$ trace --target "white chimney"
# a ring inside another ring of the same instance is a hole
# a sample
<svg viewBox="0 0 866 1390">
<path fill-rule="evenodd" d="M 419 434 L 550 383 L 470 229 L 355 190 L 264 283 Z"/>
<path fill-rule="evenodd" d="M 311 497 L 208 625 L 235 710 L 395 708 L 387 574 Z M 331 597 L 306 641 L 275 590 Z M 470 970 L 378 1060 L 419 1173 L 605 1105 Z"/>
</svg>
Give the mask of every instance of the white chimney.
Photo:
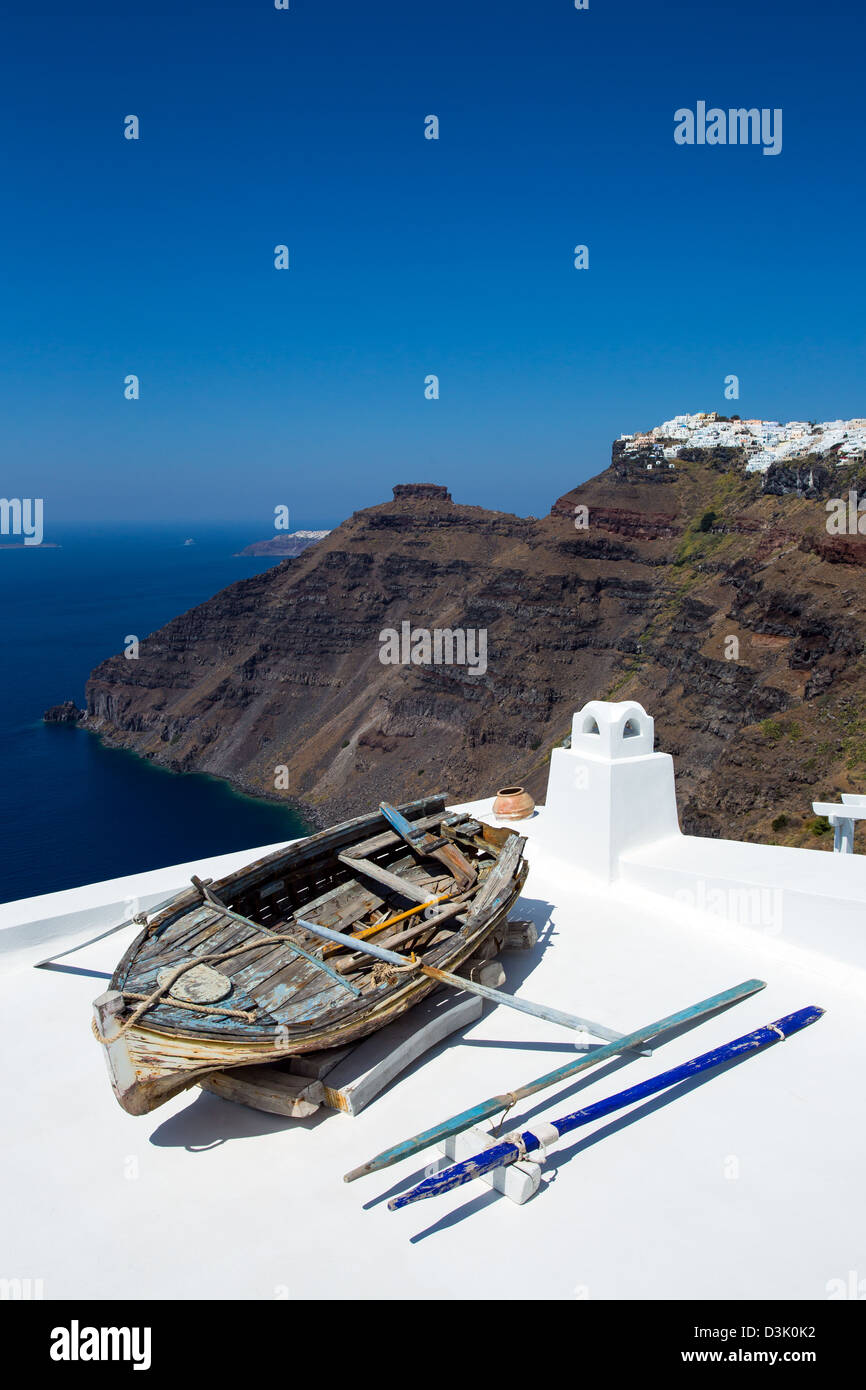
<svg viewBox="0 0 866 1390">
<path fill-rule="evenodd" d="M 654 752 L 654 722 L 639 703 L 590 701 L 573 718 L 571 748 L 557 748 L 552 753 L 544 815 L 542 837 L 545 847 L 569 863 L 609 884 L 618 876 L 618 857 L 624 852 L 669 835 L 680 833 L 676 808 L 673 761 L 669 754 Z"/>
</svg>

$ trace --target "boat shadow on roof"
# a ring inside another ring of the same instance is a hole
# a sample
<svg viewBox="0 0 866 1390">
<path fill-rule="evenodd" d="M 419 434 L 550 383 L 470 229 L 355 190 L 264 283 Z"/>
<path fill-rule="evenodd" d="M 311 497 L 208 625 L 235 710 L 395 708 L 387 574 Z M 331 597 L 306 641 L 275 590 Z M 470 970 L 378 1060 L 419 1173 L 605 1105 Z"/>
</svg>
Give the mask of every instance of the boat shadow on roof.
<svg viewBox="0 0 866 1390">
<path fill-rule="evenodd" d="M 313 1130 L 328 1117 L 328 1112 L 323 1110 L 305 1118 L 291 1118 L 257 1110 L 222 1099 L 208 1092 L 198 1092 L 192 1103 L 157 1126 L 148 1140 L 153 1146 L 164 1148 L 183 1148 L 191 1153 L 208 1151 L 232 1140 L 247 1139 L 293 1130 Z"/>
</svg>

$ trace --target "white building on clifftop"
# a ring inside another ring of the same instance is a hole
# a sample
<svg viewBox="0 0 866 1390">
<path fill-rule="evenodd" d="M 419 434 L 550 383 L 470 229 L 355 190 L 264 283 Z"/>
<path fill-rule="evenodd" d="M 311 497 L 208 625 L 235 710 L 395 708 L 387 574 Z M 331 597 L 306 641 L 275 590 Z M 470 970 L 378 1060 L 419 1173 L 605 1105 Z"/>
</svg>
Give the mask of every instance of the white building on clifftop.
<svg viewBox="0 0 866 1390">
<path fill-rule="evenodd" d="M 668 461 L 676 459 L 683 448 L 711 449 L 725 447 L 743 450 L 748 456 L 747 471 L 765 471 L 774 462 L 796 459 L 810 453 L 828 454 L 835 450 L 836 462 L 842 463 L 866 456 L 866 420 L 858 418 L 817 423 L 793 421 L 783 424 L 775 420 L 723 419 L 716 412 L 678 415 L 649 431 L 619 436 L 627 454 L 660 447 Z"/>
</svg>

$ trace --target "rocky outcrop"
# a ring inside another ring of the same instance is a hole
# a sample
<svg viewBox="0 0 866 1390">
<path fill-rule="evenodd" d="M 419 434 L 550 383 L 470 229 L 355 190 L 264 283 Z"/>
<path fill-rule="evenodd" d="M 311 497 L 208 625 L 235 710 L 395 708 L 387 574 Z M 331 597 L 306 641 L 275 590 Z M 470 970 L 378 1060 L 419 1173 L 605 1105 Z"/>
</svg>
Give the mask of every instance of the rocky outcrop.
<svg viewBox="0 0 866 1390">
<path fill-rule="evenodd" d="M 452 498 L 447 488 L 441 485 L 426 483 L 414 483 L 394 485 L 393 494 L 395 500 L 429 500 L 451 502 Z"/>
<path fill-rule="evenodd" d="M 71 699 L 47 709 L 42 716 L 45 723 L 77 723 L 85 717 L 86 711 L 80 708 Z"/>
<path fill-rule="evenodd" d="M 95 669 L 88 683 L 86 728 L 172 768 L 210 772 L 256 794 L 289 797 L 320 823 L 354 814 L 384 798 L 395 802 L 440 789 L 456 800 L 486 795 L 513 781 L 543 799 L 550 749 L 568 734 L 572 712 L 590 698 L 639 698 L 654 716 L 661 746 L 676 754 L 680 804 L 686 830 L 825 846 L 827 839 L 812 834 L 811 800 L 863 788 L 866 775 L 866 667 L 858 614 L 866 597 L 866 569 L 826 551 L 826 509 L 801 486 L 783 495 L 765 489 L 763 476 L 746 473 L 742 458 L 679 457 L 673 465 L 615 447 L 611 467 L 555 502 L 548 516 L 537 520 L 455 503 L 439 484 L 400 484 L 391 500 L 358 512 L 300 556 L 233 585 L 142 641 L 138 661 L 114 656 Z M 412 629 L 484 632 L 484 664 L 382 662 L 387 632 L 399 634 L 404 623 Z"/>
<path fill-rule="evenodd" d="M 782 496 L 791 494 L 815 499 L 829 496 L 837 478 L 837 469 L 834 461 L 829 462 L 824 458 L 814 455 L 808 455 L 801 460 L 772 462 L 763 476 L 763 490 L 768 494 Z"/>
</svg>

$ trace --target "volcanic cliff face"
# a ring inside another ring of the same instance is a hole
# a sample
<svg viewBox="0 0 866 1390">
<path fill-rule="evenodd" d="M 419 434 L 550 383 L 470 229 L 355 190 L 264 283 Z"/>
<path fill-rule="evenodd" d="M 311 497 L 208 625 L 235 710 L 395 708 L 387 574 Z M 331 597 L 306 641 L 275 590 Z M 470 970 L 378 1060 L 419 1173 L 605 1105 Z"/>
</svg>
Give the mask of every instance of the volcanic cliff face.
<svg viewBox="0 0 866 1390">
<path fill-rule="evenodd" d="M 675 755 L 683 828 L 707 834 L 826 846 L 831 837 L 814 834 L 811 799 L 863 788 L 866 754 L 866 665 L 859 613 L 866 594 L 866 545 L 856 536 L 827 536 L 824 498 L 857 484 L 844 469 L 787 469 L 789 476 L 748 474 L 736 452 L 688 450 L 670 466 L 615 444 L 610 468 L 557 501 L 547 517 L 537 521 L 455 503 L 443 487 L 400 485 L 393 500 L 357 513 L 299 557 L 231 586 L 142 642 L 138 661 L 116 656 L 96 668 L 87 686 L 87 728 L 175 769 L 208 771 L 251 791 L 290 798 L 323 823 L 437 789 L 464 800 L 518 781 L 543 798 L 550 749 L 568 734 L 572 712 L 590 698 L 637 698 L 655 716 L 659 745 Z M 382 632 L 408 622 L 414 628 L 486 631 L 486 665 L 382 664 Z"/>
</svg>

